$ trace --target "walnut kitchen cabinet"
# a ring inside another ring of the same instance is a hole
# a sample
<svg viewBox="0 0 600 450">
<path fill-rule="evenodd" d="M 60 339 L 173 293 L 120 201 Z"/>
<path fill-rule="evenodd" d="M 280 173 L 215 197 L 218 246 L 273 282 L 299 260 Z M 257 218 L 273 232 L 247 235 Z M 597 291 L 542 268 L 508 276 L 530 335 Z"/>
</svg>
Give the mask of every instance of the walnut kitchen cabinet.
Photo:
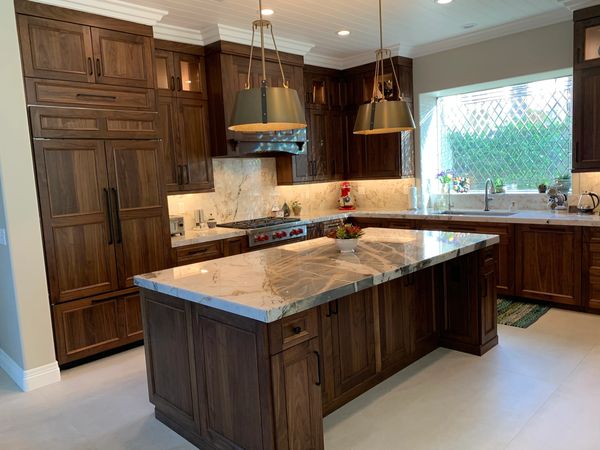
<svg viewBox="0 0 600 450">
<path fill-rule="evenodd" d="M 210 136 L 204 55 L 202 47 L 159 40 L 155 40 L 157 49 L 155 54 L 156 80 L 158 94 L 158 106 L 160 129 L 160 135 L 163 140 L 163 169 L 167 192 L 174 193 L 204 192 L 214 190 L 212 163 L 210 152 Z"/>
<path fill-rule="evenodd" d="M 584 308 L 588 311 L 598 313 L 600 312 L 600 229 L 596 228 L 584 228 L 583 232 L 582 279 L 582 296 Z"/>
<path fill-rule="evenodd" d="M 537 225 L 516 225 L 516 232 L 516 281 L 516 295 L 521 297 L 551 301 L 560 304 L 575 306 L 581 305 L 582 231 L 580 227 Z"/>
<path fill-rule="evenodd" d="M 154 80 L 152 54 L 153 50 L 152 37 L 88 26 L 88 23 L 70 23 L 68 20 L 71 13 L 67 13 L 66 21 L 23 15 L 18 15 L 18 24 L 24 73 L 25 77 L 36 77 L 40 78 L 137 87 L 154 88 Z M 16 8 L 19 13 L 19 5 L 27 2 L 17 2 Z M 79 15 L 73 13 L 73 20 L 76 21 Z"/>
<path fill-rule="evenodd" d="M 594 6 L 574 12 L 574 44 L 573 105 L 573 171 L 579 172 L 600 170 L 600 126 L 594 118 L 600 113 L 600 56 L 598 52 L 600 48 L 600 6 Z"/>
</svg>

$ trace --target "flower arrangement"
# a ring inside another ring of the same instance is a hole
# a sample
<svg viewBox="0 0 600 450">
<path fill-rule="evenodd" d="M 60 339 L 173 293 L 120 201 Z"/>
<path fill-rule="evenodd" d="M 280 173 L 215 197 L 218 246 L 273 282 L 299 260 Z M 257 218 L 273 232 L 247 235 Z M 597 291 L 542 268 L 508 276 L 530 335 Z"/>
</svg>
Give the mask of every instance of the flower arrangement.
<svg viewBox="0 0 600 450">
<path fill-rule="evenodd" d="M 458 176 L 454 175 L 452 170 L 448 169 L 442 171 L 436 175 L 437 178 L 447 191 L 447 192 L 454 191 L 458 193 L 467 193 L 470 189 L 470 182 L 469 178 L 462 176 Z"/>
<path fill-rule="evenodd" d="M 346 225 L 341 225 L 336 229 L 329 233 L 328 237 L 336 239 L 358 239 L 364 235 L 364 232 L 361 227 L 350 224 L 344 224 Z"/>
</svg>

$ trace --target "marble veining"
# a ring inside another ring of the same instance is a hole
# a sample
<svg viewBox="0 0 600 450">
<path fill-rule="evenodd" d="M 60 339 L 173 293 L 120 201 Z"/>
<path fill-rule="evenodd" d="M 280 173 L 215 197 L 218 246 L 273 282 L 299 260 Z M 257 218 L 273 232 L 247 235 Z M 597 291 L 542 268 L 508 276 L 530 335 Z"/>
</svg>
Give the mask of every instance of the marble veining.
<svg viewBox="0 0 600 450">
<path fill-rule="evenodd" d="M 278 247 L 165 270 L 134 277 L 137 286 L 264 322 L 272 322 L 284 317 L 350 294 L 394 279 L 419 270 L 498 243 L 500 238 L 495 235 L 449 232 L 404 230 L 368 228 L 355 254 L 339 254 L 333 239 L 323 238 L 290 244 Z"/>
<path fill-rule="evenodd" d="M 203 228 L 199 230 L 192 230 L 186 231 L 184 236 L 175 236 L 171 238 L 171 244 L 173 248 L 209 242 L 217 240 L 227 239 L 246 235 L 246 230 L 218 227 L 213 229 L 207 228 Z"/>
</svg>

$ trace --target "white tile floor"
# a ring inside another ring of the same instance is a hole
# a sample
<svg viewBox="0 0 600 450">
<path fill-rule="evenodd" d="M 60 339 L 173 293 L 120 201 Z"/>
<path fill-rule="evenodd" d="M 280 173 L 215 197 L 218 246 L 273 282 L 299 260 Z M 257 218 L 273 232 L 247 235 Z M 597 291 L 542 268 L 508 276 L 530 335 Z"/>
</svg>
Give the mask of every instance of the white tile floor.
<svg viewBox="0 0 600 450">
<path fill-rule="evenodd" d="M 549 450 L 600 449 L 600 317 L 553 309 L 534 325 L 526 330 L 500 326 L 500 345 L 481 358 L 443 349 L 439 349 L 324 419 L 326 450 L 428 449 L 474 449 Z M 154 419 L 147 397 L 143 349 L 142 347 L 63 372 L 63 382 L 28 393 L 20 393 L 4 373 L 0 372 L 0 449 L 61 449 L 120 449 L 169 450 L 194 448 L 182 438 Z"/>
</svg>

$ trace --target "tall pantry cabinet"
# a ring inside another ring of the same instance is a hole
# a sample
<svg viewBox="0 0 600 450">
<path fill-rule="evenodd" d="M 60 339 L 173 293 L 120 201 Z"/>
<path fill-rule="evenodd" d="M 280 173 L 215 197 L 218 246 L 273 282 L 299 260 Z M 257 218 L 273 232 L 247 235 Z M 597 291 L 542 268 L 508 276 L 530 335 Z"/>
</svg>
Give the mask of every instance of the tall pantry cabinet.
<svg viewBox="0 0 600 450">
<path fill-rule="evenodd" d="M 163 154 L 159 131 L 154 72 L 154 46 L 151 27 L 21 0 L 16 0 L 15 4 L 32 141 L 56 349 L 59 364 L 64 365 L 101 352 L 141 340 L 143 335 L 139 297 L 133 283 L 133 275 L 166 268 L 169 264 L 170 242 L 165 187 L 162 168 Z"/>
</svg>

